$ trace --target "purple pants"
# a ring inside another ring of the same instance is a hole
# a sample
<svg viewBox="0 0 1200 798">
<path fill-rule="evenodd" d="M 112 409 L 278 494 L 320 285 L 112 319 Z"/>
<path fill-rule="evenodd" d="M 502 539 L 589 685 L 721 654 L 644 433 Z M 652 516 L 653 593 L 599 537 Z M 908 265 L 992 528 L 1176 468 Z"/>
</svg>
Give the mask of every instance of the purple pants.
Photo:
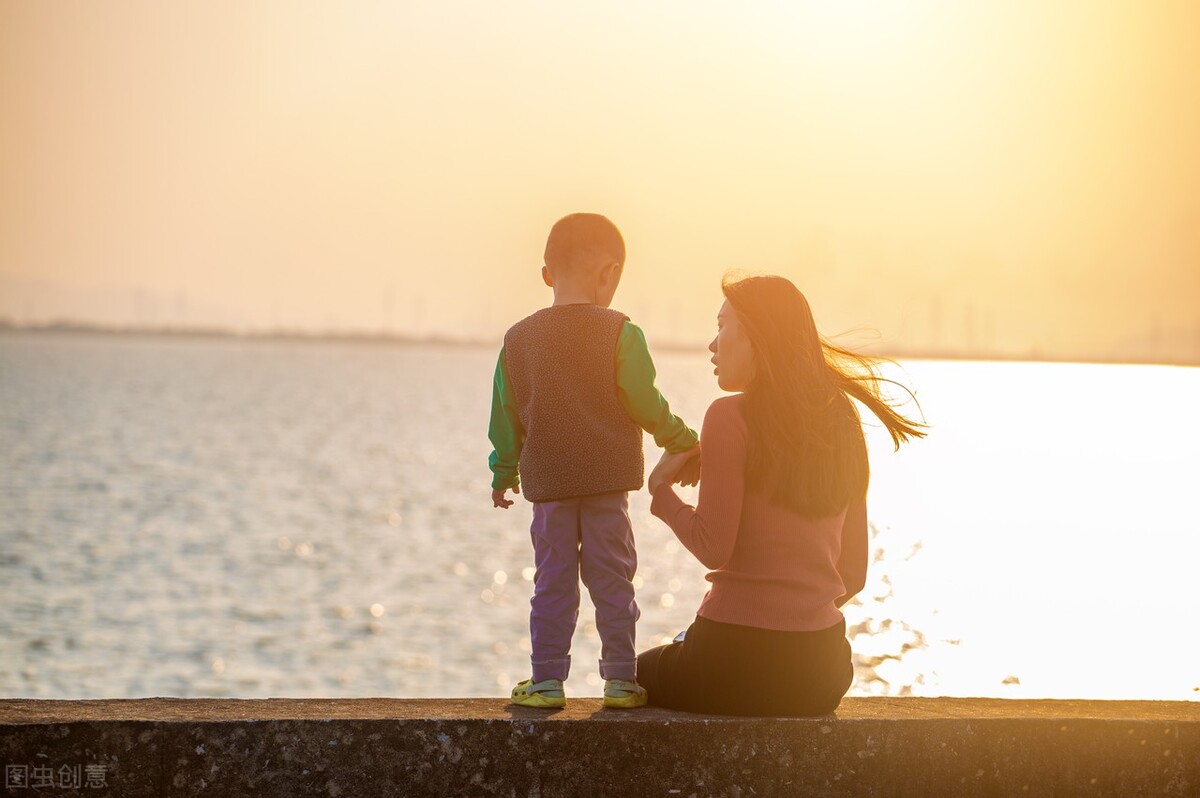
<svg viewBox="0 0 1200 798">
<path fill-rule="evenodd" d="M 637 563 L 626 492 L 615 492 L 579 498 L 534 504 L 531 534 L 535 556 L 536 576 L 530 616 L 532 677 L 535 682 L 550 679 L 566 680 L 570 665 L 570 647 L 578 616 L 581 577 L 595 607 L 597 629 L 601 639 L 600 675 L 603 679 L 636 679 L 635 624 L 640 616 L 632 583 Z"/>
</svg>

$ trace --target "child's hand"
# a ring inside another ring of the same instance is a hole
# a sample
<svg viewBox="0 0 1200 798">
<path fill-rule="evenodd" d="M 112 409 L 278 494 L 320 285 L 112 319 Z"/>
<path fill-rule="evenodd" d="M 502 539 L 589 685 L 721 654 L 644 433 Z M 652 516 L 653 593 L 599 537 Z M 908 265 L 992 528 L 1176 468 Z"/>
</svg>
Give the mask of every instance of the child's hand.
<svg viewBox="0 0 1200 798">
<path fill-rule="evenodd" d="M 493 489 L 492 494 L 493 508 L 507 509 L 514 504 L 514 501 L 506 498 L 506 489 Z M 511 488 L 514 494 L 520 494 L 519 484 Z"/>
</svg>

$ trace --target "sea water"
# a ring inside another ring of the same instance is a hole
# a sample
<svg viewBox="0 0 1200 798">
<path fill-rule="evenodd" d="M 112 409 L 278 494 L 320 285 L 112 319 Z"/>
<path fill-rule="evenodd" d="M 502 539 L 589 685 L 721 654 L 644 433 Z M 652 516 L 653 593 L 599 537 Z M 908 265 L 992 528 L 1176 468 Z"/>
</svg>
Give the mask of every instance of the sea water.
<svg viewBox="0 0 1200 798">
<path fill-rule="evenodd" d="M 527 502 L 506 511 L 491 508 L 486 435 L 494 348 L 251 339 L 9 333 L 0 334 L 0 696 L 57 698 L 175 696 L 502 696 L 529 671 L 528 605 L 533 575 Z M 894 452 L 884 429 L 869 422 L 871 563 L 867 588 L 845 609 L 857 666 L 852 694 L 1200 699 L 1195 578 L 1200 563 L 1198 369 L 1126 365 L 905 361 L 888 370 L 915 391 L 930 436 Z M 689 624 L 706 589 L 704 570 L 649 511 L 645 492 L 630 497 L 638 550 L 639 648 L 664 643 Z M 677 412 L 696 428 L 718 391 L 706 353 L 656 352 L 660 387 Z M 573 652 L 572 695 L 599 695 L 598 638 L 585 591 Z"/>
</svg>

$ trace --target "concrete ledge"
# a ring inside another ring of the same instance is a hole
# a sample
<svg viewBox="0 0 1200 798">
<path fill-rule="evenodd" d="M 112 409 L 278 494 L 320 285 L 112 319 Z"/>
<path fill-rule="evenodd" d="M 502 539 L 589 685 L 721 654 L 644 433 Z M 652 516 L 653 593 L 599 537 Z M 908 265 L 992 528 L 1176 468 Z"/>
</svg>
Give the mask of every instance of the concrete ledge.
<svg viewBox="0 0 1200 798">
<path fill-rule="evenodd" d="M 730 796 L 814 793 L 848 795 L 1200 795 L 1200 703 L 887 698 L 846 698 L 836 716 L 807 719 L 728 718 L 656 710 L 601 710 L 599 699 L 573 699 L 567 710 L 552 712 L 514 708 L 499 699 L 435 699 L 265 700 L 154 698 L 86 701 L 0 700 L 0 765 L 5 765 L 5 795 L 221 796 L 515 795 Z M 29 787 L 14 786 L 10 776 L 23 774 Z"/>
</svg>

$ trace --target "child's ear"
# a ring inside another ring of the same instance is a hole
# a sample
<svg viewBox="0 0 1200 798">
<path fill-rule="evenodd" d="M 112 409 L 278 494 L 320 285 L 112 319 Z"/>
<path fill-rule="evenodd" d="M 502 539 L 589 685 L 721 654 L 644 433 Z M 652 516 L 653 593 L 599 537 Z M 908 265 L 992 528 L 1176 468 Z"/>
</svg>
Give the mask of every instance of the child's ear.
<svg viewBox="0 0 1200 798">
<path fill-rule="evenodd" d="M 541 270 L 542 278 L 545 284 L 549 287 L 553 287 L 553 282 L 551 274 L 547 266 L 543 266 Z"/>
</svg>

